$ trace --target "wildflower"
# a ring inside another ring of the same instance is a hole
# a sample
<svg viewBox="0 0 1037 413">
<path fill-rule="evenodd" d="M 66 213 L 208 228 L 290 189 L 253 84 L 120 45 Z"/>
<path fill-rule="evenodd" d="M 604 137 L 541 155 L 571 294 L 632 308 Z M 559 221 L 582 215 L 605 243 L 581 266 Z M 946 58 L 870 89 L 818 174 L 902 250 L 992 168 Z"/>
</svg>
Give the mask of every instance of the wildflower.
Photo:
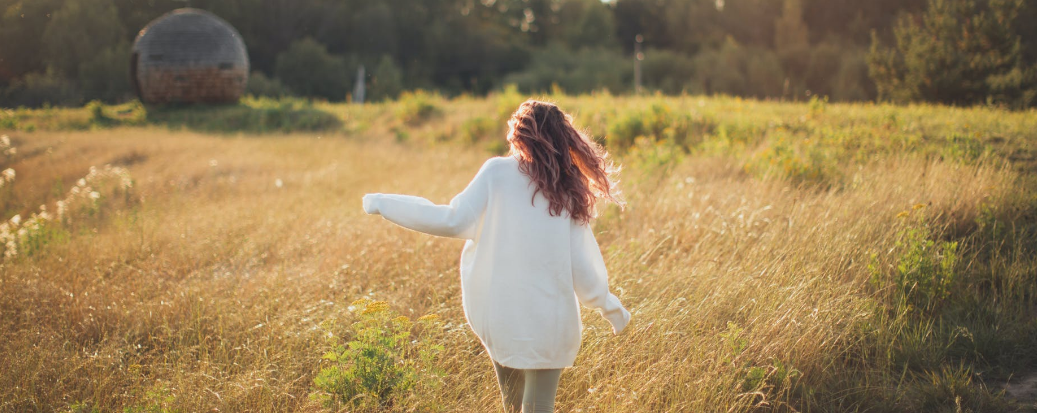
<svg viewBox="0 0 1037 413">
<path fill-rule="evenodd" d="M 85 178 L 80 178 L 77 182 L 77 186 L 81 187 L 85 187 L 86 186 L 86 182 Z"/>
<path fill-rule="evenodd" d="M 64 216 L 64 214 L 66 209 L 66 205 L 64 201 L 57 201 L 56 203 L 57 215 L 59 218 Z"/>
<path fill-rule="evenodd" d="M 349 305 L 352 307 L 362 307 L 367 305 L 371 301 L 366 298 L 361 298 L 356 300 Z"/>
<path fill-rule="evenodd" d="M 385 311 L 389 309 L 387 302 L 383 301 L 374 301 L 367 305 L 365 309 L 361 314 L 363 315 L 374 314 Z"/>
<path fill-rule="evenodd" d="M 6 244 L 4 255 L 4 259 L 9 259 L 17 255 L 17 244 L 13 239 L 9 239 Z"/>
<path fill-rule="evenodd" d="M 8 147 L 12 144 L 8 135 L 0 135 L 0 143 L 2 143 L 4 147 Z"/>
<path fill-rule="evenodd" d="M 13 227 L 17 227 L 21 223 L 21 219 L 20 215 L 14 215 L 11 219 L 10 217 L 10 221 Z"/>
<path fill-rule="evenodd" d="M 903 211 L 899 213 L 898 213 L 896 217 L 899 218 L 905 218 L 909 216 L 909 212 L 907 211 Z"/>
<path fill-rule="evenodd" d="M 440 318 L 441 317 L 437 314 L 427 314 L 418 318 L 419 323 L 420 322 L 434 322 L 439 320 Z"/>
<path fill-rule="evenodd" d="M 275 180 L 275 186 L 278 188 L 282 188 L 283 186 L 283 181 L 279 178 Z"/>
<path fill-rule="evenodd" d="M 216 167 L 218 164 L 217 160 L 213 159 L 210 159 L 209 164 L 210 167 Z"/>
<path fill-rule="evenodd" d="M 96 200 L 100 198 L 100 196 L 99 192 L 95 191 L 93 191 L 89 193 L 90 198 Z"/>
<path fill-rule="evenodd" d="M 926 207 L 926 204 L 918 203 L 920 204 L 914 204 L 916 205 L 912 206 L 912 210 L 918 210 L 923 208 Z"/>
<path fill-rule="evenodd" d="M 128 189 L 132 187 L 133 183 L 132 184 L 132 179 L 129 175 L 128 173 L 125 173 L 121 175 L 121 186 L 123 190 Z"/>
<path fill-rule="evenodd" d="M 6 168 L 2 173 L 3 178 L 8 181 L 12 181 L 14 180 L 16 175 L 15 171 L 11 168 Z"/>
<path fill-rule="evenodd" d="M 410 322 L 410 320 L 408 317 L 404 316 L 401 315 L 393 319 L 393 322 L 397 324 L 406 324 Z"/>
</svg>

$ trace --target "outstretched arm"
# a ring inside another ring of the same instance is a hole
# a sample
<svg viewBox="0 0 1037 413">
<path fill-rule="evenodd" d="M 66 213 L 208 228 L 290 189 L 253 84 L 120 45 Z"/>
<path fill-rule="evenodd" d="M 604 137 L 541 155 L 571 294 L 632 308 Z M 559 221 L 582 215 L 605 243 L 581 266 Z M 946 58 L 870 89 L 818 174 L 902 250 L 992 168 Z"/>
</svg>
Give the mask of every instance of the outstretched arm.
<svg viewBox="0 0 1037 413">
<path fill-rule="evenodd" d="M 571 241 L 573 282 L 577 297 L 583 305 L 597 310 L 609 321 L 613 328 L 613 332 L 617 334 L 623 330 L 629 322 L 631 315 L 622 305 L 617 297 L 609 292 L 607 271 L 604 260 L 591 228 L 589 224 L 581 225 L 574 221 L 572 225 Z"/>
<path fill-rule="evenodd" d="M 386 219 L 406 228 L 436 236 L 470 239 L 475 238 L 478 221 L 482 216 L 487 202 L 489 189 L 488 167 L 492 159 L 485 163 L 467 187 L 446 205 L 438 205 L 422 197 L 393 194 L 368 194 L 363 197 L 363 208 L 369 214 L 380 214 Z"/>
</svg>

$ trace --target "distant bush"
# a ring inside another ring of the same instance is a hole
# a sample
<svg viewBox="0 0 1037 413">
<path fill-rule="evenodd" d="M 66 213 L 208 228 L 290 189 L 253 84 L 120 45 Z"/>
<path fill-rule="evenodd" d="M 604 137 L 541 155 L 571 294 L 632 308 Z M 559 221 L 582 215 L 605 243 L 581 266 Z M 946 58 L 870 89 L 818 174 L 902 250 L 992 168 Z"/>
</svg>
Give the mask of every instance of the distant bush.
<svg viewBox="0 0 1037 413">
<path fill-rule="evenodd" d="M 478 142 L 498 132 L 501 132 L 503 123 L 497 121 L 491 118 L 483 116 L 472 118 L 462 122 L 460 128 L 460 137 L 463 142 L 473 144 Z M 502 135 L 500 140 L 505 140 Z"/>
<path fill-rule="evenodd" d="M 395 99 L 404 90 L 402 72 L 393 60 L 391 56 L 383 55 L 371 73 L 371 79 L 367 93 L 367 99 L 371 101 L 376 101 L 388 99 Z"/>
<path fill-rule="evenodd" d="M 501 122 L 507 122 L 522 103 L 528 99 L 527 95 L 520 93 L 517 86 L 513 84 L 507 84 L 500 92 L 490 95 L 496 107 L 496 118 Z"/>
<path fill-rule="evenodd" d="M 756 97 L 781 96 L 784 89 L 785 76 L 780 60 L 774 51 L 755 47 L 741 45 L 729 38 L 719 49 L 703 51 L 694 57 L 696 74 L 693 93 L 724 94 L 738 96 Z"/>
<path fill-rule="evenodd" d="M 85 99 L 92 100 L 99 100 L 109 103 L 114 103 L 130 99 L 133 94 L 129 80 L 128 62 L 130 58 L 130 44 L 123 42 L 115 46 L 106 49 L 82 63 L 79 67 L 78 74 L 79 85 Z"/>
<path fill-rule="evenodd" d="M 157 108 L 151 109 L 147 115 L 148 123 L 159 124 L 174 128 L 186 128 L 209 132 L 245 132 L 258 133 L 308 131 L 321 131 L 342 128 L 342 120 L 333 114 L 317 108 L 310 101 L 290 98 L 281 99 L 259 98 L 246 98 L 236 105 L 201 106 Z"/>
<path fill-rule="evenodd" d="M 717 123 L 713 120 L 693 113 L 676 111 L 663 102 L 655 102 L 645 111 L 630 111 L 610 122 L 606 140 L 609 150 L 623 151 L 634 145 L 637 139 L 644 138 L 652 142 L 668 142 L 679 148 L 688 149 L 700 143 L 706 135 L 712 133 Z"/>
<path fill-rule="evenodd" d="M 837 183 L 840 178 L 839 168 L 839 154 L 835 153 L 837 146 L 834 142 L 824 143 L 821 136 L 806 136 L 783 127 L 769 131 L 767 142 L 745 163 L 745 170 L 760 177 L 771 176 L 789 180 L 795 183 L 827 186 Z"/>
<path fill-rule="evenodd" d="M 687 91 L 697 91 L 695 80 L 698 72 L 694 59 L 684 54 L 668 50 L 660 49 L 645 51 L 645 59 L 643 63 L 643 77 L 644 87 L 649 90 L 656 90 L 669 94 L 677 94 Z"/>
<path fill-rule="evenodd" d="M 291 96 L 292 94 L 291 90 L 278 79 L 269 77 L 258 71 L 255 71 L 250 74 L 245 94 L 257 97 L 264 97 L 279 98 Z"/>
<path fill-rule="evenodd" d="M 396 103 L 397 106 L 396 113 L 397 118 L 403 122 L 410 125 L 417 125 L 440 113 L 441 113 L 440 104 L 441 97 L 435 93 L 430 93 L 423 90 L 417 90 L 410 92 L 404 92 L 399 98 Z"/>
<path fill-rule="evenodd" d="M 607 48 L 586 48 L 576 51 L 571 50 L 559 44 L 554 44 L 545 48 L 534 51 L 527 70 L 506 76 L 505 83 L 516 84 L 520 90 L 527 92 L 542 92 L 552 90 L 554 85 L 568 93 L 575 94 L 586 93 L 603 88 L 612 91 L 626 91 L 632 89 L 633 77 L 633 61 L 616 50 Z"/>
<path fill-rule="evenodd" d="M 20 106 L 33 107 L 39 107 L 47 105 L 62 106 L 76 106 L 82 104 L 83 98 L 75 84 L 71 81 L 51 71 L 46 73 L 31 73 L 19 79 L 12 81 L 7 90 L 0 95 L 0 106 L 7 107 L 16 107 Z"/>
<path fill-rule="evenodd" d="M 309 37 L 295 42 L 284 52 L 277 56 L 275 72 L 278 79 L 295 93 L 301 96 L 322 98 L 332 101 L 343 101 L 351 91 L 351 77 L 344 58 L 330 54 L 322 44 Z"/>
</svg>

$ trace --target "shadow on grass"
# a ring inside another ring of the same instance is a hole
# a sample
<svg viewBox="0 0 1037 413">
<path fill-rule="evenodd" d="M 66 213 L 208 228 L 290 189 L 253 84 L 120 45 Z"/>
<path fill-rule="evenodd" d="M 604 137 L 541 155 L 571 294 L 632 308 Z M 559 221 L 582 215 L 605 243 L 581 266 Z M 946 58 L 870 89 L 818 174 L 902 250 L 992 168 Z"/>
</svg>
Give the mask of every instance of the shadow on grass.
<svg viewBox="0 0 1037 413">
<path fill-rule="evenodd" d="M 147 108 L 145 122 L 152 125 L 165 126 L 171 129 L 185 129 L 209 133 L 251 133 L 331 131 L 343 128 L 343 121 L 333 113 L 314 107 L 310 102 L 292 99 L 279 100 L 247 98 L 236 104 L 210 105 L 157 106 Z"/>
</svg>

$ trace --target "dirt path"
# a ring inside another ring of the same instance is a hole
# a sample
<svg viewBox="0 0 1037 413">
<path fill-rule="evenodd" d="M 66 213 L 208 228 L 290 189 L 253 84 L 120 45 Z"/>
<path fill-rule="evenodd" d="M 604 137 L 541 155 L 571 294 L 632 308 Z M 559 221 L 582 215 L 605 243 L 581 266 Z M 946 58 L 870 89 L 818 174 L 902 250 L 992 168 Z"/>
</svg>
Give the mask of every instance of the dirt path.
<svg viewBox="0 0 1037 413">
<path fill-rule="evenodd" d="M 1023 407 L 1023 411 L 1037 411 L 1037 371 L 1013 377 L 1011 381 L 1005 384 L 1006 398 L 1017 401 Z"/>
</svg>

